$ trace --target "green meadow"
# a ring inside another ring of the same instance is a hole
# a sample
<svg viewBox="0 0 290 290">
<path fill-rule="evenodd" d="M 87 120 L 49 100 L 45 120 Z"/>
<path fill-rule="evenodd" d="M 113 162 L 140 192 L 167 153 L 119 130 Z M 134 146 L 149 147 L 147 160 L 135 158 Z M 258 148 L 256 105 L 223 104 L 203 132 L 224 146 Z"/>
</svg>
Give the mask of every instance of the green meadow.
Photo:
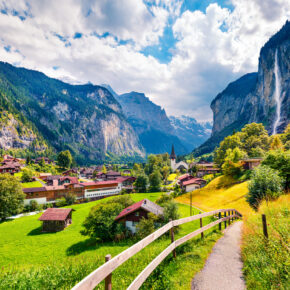
<svg viewBox="0 0 290 290">
<path fill-rule="evenodd" d="M 73 215 L 73 223 L 62 232 L 54 233 L 41 233 L 41 223 L 38 219 L 40 214 L 4 222 L 0 224 L 0 265 L 1 269 L 0 278 L 0 289 L 69 289 L 92 271 L 104 263 L 105 255 L 110 254 L 114 256 L 123 251 L 135 243 L 135 239 L 128 239 L 120 242 L 98 243 L 80 234 L 81 227 L 92 206 L 107 199 L 71 206 L 74 210 Z M 201 269 L 216 240 L 221 236 L 217 230 L 210 230 L 204 235 L 206 239 L 202 240 L 198 237 L 178 248 L 176 261 L 170 255 L 150 276 L 143 286 L 144 289 L 152 288 L 159 289 L 165 287 L 169 289 L 190 289 L 190 282 L 195 273 Z M 125 289 L 140 272 L 145 268 L 148 263 L 170 244 L 170 239 L 168 235 L 164 235 L 126 262 L 113 273 L 113 283 L 114 289 Z M 199 228 L 199 220 L 180 226 L 176 239 Z M 147 193 L 145 194 L 131 194 L 132 198 L 136 201 L 146 198 L 155 201 L 162 193 Z M 190 215 L 189 205 L 179 204 L 179 210 L 182 218 Z M 210 218 L 204 220 L 204 224 L 210 222 Z M 199 213 L 197 209 L 193 209 L 194 214 Z M 100 289 L 104 286 L 100 284 Z"/>
</svg>

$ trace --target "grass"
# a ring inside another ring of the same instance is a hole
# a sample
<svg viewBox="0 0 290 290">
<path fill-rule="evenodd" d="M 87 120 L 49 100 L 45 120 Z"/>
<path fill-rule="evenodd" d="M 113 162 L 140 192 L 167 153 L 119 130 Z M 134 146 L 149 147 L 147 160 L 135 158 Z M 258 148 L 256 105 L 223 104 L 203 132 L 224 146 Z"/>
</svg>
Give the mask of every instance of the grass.
<svg viewBox="0 0 290 290">
<path fill-rule="evenodd" d="M 91 207 L 104 200 L 89 203 L 70 206 L 75 209 L 73 213 L 73 223 L 62 232 L 54 233 L 42 233 L 39 218 L 40 214 L 33 216 L 24 217 L 14 220 L 0 223 L 0 265 L 1 269 L 0 278 L 0 289 L 14 288 L 19 289 L 68 289 L 99 266 L 103 264 L 105 255 L 110 254 L 114 256 L 121 252 L 137 241 L 127 240 L 119 242 L 97 243 L 80 234 L 83 222 L 89 212 Z M 201 269 L 214 243 L 221 234 L 210 229 L 206 234 L 203 242 L 198 236 L 178 249 L 178 257 L 175 261 L 170 257 L 158 267 L 147 281 L 143 288 L 157 289 L 160 284 L 164 283 L 171 284 L 166 289 L 190 289 L 190 282 L 195 273 Z M 113 273 L 113 284 L 115 289 L 125 289 L 131 282 L 146 266 L 155 257 L 170 244 L 169 236 L 165 235 L 127 261 Z M 176 234 L 176 238 L 181 237 L 199 227 L 199 220 L 180 226 L 180 231 Z M 154 201 L 159 197 L 161 193 L 148 193 L 144 194 L 131 194 L 132 198 L 137 201 L 147 198 Z M 181 204 L 179 210 L 182 217 L 189 216 L 189 206 Z M 205 218 L 204 224 L 210 222 L 211 218 Z M 194 208 L 194 214 L 199 213 Z M 98 288 L 103 288 L 102 284 Z M 161 270 L 163 274 L 159 275 Z"/>
<path fill-rule="evenodd" d="M 250 215 L 253 211 L 250 207 L 246 201 L 245 197 L 248 192 L 248 187 L 247 182 L 237 183 L 234 179 L 223 176 L 219 176 L 210 182 L 209 184 L 202 188 L 192 192 L 192 204 L 198 208 L 200 208 L 205 211 L 211 211 L 216 209 L 227 208 L 234 208 L 241 212 L 244 215 Z M 186 204 L 190 204 L 190 193 L 186 193 L 176 198 L 176 201 Z"/>
<path fill-rule="evenodd" d="M 289 289 L 290 282 L 289 279 L 289 272 L 290 262 L 289 245 L 290 237 L 289 233 L 290 225 L 289 219 L 290 207 L 290 195 L 283 195 L 278 200 L 271 202 L 262 204 L 258 213 L 255 213 L 250 216 L 244 221 L 242 253 L 244 264 L 244 274 L 246 279 L 247 289 Z M 266 214 L 267 220 L 269 240 L 266 240 L 263 234 L 261 215 L 262 213 Z"/>
<path fill-rule="evenodd" d="M 43 187 L 42 183 L 38 181 L 35 181 L 31 182 L 21 183 L 22 188 L 26 188 L 39 187 Z"/>
</svg>

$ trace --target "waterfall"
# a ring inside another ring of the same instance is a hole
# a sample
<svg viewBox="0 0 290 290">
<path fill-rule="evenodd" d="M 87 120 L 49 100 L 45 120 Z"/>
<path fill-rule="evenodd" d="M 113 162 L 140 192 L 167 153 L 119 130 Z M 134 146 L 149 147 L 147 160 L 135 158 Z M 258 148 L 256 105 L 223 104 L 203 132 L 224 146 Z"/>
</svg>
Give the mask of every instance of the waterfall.
<svg viewBox="0 0 290 290">
<path fill-rule="evenodd" d="M 275 89 L 274 96 L 276 104 L 276 117 L 274 123 L 273 129 L 273 133 L 271 134 L 277 134 L 277 128 L 279 125 L 281 117 L 281 95 L 280 80 L 280 76 L 278 60 L 278 52 L 276 48 L 275 55 L 275 63 L 274 67 L 275 83 Z"/>
</svg>

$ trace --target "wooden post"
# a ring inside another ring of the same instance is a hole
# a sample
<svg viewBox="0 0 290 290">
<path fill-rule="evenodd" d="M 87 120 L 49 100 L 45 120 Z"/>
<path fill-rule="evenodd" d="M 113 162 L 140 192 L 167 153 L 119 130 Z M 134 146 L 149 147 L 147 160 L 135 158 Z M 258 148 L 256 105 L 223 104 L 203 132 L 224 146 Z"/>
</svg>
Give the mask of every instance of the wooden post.
<svg viewBox="0 0 290 290">
<path fill-rule="evenodd" d="M 228 216 L 232 215 L 231 214 L 231 211 L 228 211 Z M 230 225 L 231 221 L 231 219 L 228 220 L 228 225 Z"/>
<path fill-rule="evenodd" d="M 174 241 L 174 228 L 173 226 L 170 230 L 171 238 L 171 243 L 175 242 Z M 172 252 L 174 258 L 176 258 L 176 251 L 175 248 Z M 172 221 L 171 218 L 170 221 Z"/>
<path fill-rule="evenodd" d="M 200 218 L 200 228 L 202 228 L 203 227 L 202 218 Z M 202 231 L 201 233 L 201 238 L 203 239 L 204 238 L 204 234 Z M 198 213 L 201 214 L 201 212 Z"/>
<path fill-rule="evenodd" d="M 262 214 L 263 231 L 264 235 L 268 240 L 268 233 L 267 228 L 266 215 L 264 214 Z"/>
<path fill-rule="evenodd" d="M 190 216 L 192 216 L 192 192 L 190 192 Z"/>
<path fill-rule="evenodd" d="M 225 229 L 227 226 L 227 221 L 225 219 L 224 223 Z M 224 215 L 225 218 L 227 215 L 225 210 Z"/>
<path fill-rule="evenodd" d="M 223 229 L 222 228 L 222 223 L 219 223 L 219 230 Z M 221 213 L 219 211 L 219 219 L 221 219 Z"/>
<path fill-rule="evenodd" d="M 112 274 L 109 274 L 105 279 L 105 290 L 112 290 Z M 107 262 L 111 259 L 111 255 L 109 254 L 105 256 L 105 262 Z"/>
</svg>

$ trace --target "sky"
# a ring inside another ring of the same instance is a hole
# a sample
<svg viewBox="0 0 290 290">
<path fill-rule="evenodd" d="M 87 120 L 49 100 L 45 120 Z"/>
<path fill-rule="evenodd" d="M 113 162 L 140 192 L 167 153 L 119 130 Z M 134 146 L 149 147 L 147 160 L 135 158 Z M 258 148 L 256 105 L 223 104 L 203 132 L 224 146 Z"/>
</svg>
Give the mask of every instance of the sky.
<svg viewBox="0 0 290 290">
<path fill-rule="evenodd" d="M 75 84 L 85 83 L 108 84 L 119 94 L 132 91 L 143 92 L 154 102 L 164 108 L 168 115 L 186 115 L 194 117 L 200 121 L 208 121 L 212 119 L 210 104 L 214 97 L 225 88 L 228 84 L 246 73 L 257 71 L 259 53 L 260 49 L 271 36 L 279 30 L 290 16 L 290 0 L 227 0 L 223 1 L 199 0 L 67 0 L 0 0 L 0 61 L 8 62 L 14 65 L 42 71 L 49 76 Z"/>
</svg>

